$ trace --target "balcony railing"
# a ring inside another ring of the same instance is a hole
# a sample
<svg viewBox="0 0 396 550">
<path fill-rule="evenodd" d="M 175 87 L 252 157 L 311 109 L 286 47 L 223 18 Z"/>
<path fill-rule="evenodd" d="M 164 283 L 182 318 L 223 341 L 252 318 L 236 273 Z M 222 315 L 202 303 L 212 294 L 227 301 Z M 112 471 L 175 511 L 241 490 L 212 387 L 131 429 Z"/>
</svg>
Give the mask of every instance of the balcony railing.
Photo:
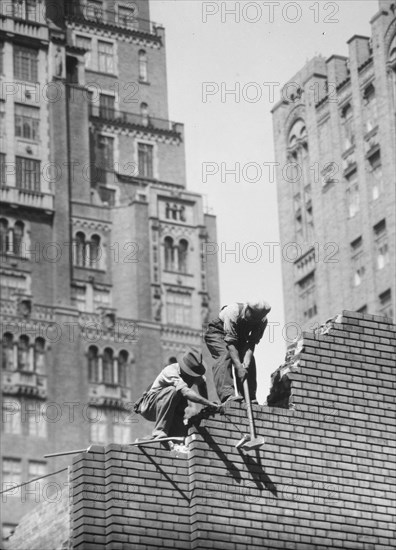
<svg viewBox="0 0 396 550">
<path fill-rule="evenodd" d="M 21 189 L 19 188 L 7 186 L 0 187 L 0 200 L 1 202 L 14 204 L 31 208 L 40 209 L 48 211 L 54 211 L 54 196 L 51 194 Z"/>
<path fill-rule="evenodd" d="M 116 124 L 123 125 L 129 125 L 146 129 L 152 132 L 163 132 L 181 135 L 182 124 L 165 119 L 144 115 L 130 113 L 96 105 L 90 105 L 90 116 L 94 118 L 98 118 L 106 121 L 110 121 Z"/>
<path fill-rule="evenodd" d="M 89 391 L 89 399 L 91 404 L 124 407 L 126 407 L 131 400 L 131 390 L 123 387 L 119 385 L 98 383 L 100 384 L 90 384 Z"/>
<path fill-rule="evenodd" d="M 48 41 L 48 27 L 44 23 L 29 19 L 23 19 L 10 16 L 5 13 L 0 13 L 0 30 L 9 33 L 21 35 L 28 37 Z"/>
<path fill-rule="evenodd" d="M 69 21 L 78 22 L 90 22 L 97 25 L 111 26 L 130 31 L 139 32 L 156 36 L 158 35 L 157 31 L 158 25 L 152 21 L 134 16 L 132 11 L 128 14 L 122 13 L 115 11 L 106 10 L 89 3 L 82 5 L 78 2 L 65 5 L 65 14 Z"/>
<path fill-rule="evenodd" d="M 3 393 L 12 395 L 23 394 L 30 395 L 42 398 L 47 398 L 47 377 L 44 375 L 40 375 L 35 372 L 25 371 L 3 371 L 2 376 L 2 389 Z"/>
</svg>

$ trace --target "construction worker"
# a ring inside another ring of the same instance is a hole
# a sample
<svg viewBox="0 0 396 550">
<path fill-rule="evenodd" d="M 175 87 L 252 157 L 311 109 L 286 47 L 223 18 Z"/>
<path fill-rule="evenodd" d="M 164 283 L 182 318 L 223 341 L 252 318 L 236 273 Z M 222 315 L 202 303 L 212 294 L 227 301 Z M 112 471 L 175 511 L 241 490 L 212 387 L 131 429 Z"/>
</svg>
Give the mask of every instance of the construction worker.
<svg viewBox="0 0 396 550">
<path fill-rule="evenodd" d="M 210 352 L 215 361 L 213 368 L 213 375 L 217 393 L 222 403 L 231 400 L 243 400 L 243 381 L 247 378 L 251 402 L 257 402 L 256 397 L 257 384 L 256 373 L 256 366 L 254 356 L 254 349 L 261 339 L 268 323 L 267 315 L 271 309 L 270 305 L 263 300 L 257 302 L 249 301 L 245 303 L 233 303 L 222 308 L 218 317 L 209 323 L 205 336 L 205 341 Z M 235 376 L 237 388 L 234 388 L 233 367 Z"/>
<path fill-rule="evenodd" d="M 182 436 L 186 435 L 186 428 L 183 421 L 185 410 L 188 405 L 188 401 L 214 408 L 220 406 L 208 400 L 206 381 L 204 374 L 206 370 L 202 358 L 202 353 L 193 348 L 189 348 L 178 356 L 176 362 L 165 367 L 156 378 L 150 388 L 135 405 L 134 410 L 146 419 L 155 423 L 151 438 L 158 439 L 165 437 Z M 197 386 L 199 393 L 190 388 L 194 385 Z"/>
</svg>

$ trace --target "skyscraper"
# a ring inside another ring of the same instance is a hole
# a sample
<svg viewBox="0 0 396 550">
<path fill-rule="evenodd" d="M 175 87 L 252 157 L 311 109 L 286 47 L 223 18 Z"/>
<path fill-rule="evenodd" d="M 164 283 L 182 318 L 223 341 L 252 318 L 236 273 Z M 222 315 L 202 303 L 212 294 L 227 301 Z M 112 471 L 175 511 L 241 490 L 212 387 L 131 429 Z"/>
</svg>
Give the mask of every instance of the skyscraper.
<svg viewBox="0 0 396 550">
<path fill-rule="evenodd" d="M 22 0 L 1 3 L 0 30 L 0 168 L 2 210 L 0 223 L 3 354 L 2 377 L 3 416 L 2 427 L 2 476 L 3 488 L 64 468 L 71 457 L 42 458 L 44 454 L 111 442 L 125 443 L 148 430 L 131 411 L 131 406 L 159 371 L 187 345 L 201 346 L 202 327 L 218 309 L 218 274 L 215 256 L 205 256 L 204 242 L 216 242 L 215 216 L 204 212 L 202 196 L 186 189 L 183 125 L 168 120 L 168 111 L 164 28 L 150 21 L 149 0 L 132 2 L 102 1 L 75 2 Z M 66 478 L 66 473 L 9 492 L 3 499 L 3 530 L 6 535 L 34 503 L 55 497 Z"/>
<path fill-rule="evenodd" d="M 371 20 L 372 37 L 355 35 L 348 41 L 349 58 L 334 54 L 328 59 L 318 56 L 310 61 L 283 87 L 281 99 L 273 109 L 274 135 L 277 166 L 278 197 L 283 265 L 283 277 L 286 323 L 295 323 L 306 329 L 344 309 L 349 309 L 392 317 L 394 313 L 395 293 L 395 187 L 396 161 L 395 132 L 396 86 L 396 32 L 395 3 L 390 0 L 379 0 L 379 10 Z"/>
</svg>

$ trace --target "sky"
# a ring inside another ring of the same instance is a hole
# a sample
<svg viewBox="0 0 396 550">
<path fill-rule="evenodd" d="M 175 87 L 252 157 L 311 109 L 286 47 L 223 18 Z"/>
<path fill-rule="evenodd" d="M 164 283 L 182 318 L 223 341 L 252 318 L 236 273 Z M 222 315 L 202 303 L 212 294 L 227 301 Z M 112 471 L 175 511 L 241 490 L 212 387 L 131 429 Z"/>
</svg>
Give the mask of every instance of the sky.
<svg viewBox="0 0 396 550">
<path fill-rule="evenodd" d="M 255 352 L 258 371 L 258 400 L 263 402 L 268 394 L 271 373 L 283 362 L 287 345 L 294 335 L 284 325 L 284 306 L 282 294 L 281 255 L 279 246 L 270 247 L 267 243 L 279 243 L 279 227 L 276 182 L 271 173 L 271 163 L 275 162 L 271 110 L 280 97 L 280 89 L 309 59 L 320 54 L 327 58 L 333 54 L 348 55 L 347 40 L 355 34 L 370 36 L 370 20 L 378 10 L 378 0 L 343 0 L 335 2 L 305 0 L 298 2 L 281 1 L 273 2 L 228 1 L 207 2 L 199 0 L 150 0 L 151 19 L 165 27 L 166 33 L 169 119 L 185 123 L 187 189 L 204 194 L 206 203 L 217 217 L 217 255 L 219 263 L 221 304 L 262 298 L 271 303 L 270 325 Z"/>
</svg>

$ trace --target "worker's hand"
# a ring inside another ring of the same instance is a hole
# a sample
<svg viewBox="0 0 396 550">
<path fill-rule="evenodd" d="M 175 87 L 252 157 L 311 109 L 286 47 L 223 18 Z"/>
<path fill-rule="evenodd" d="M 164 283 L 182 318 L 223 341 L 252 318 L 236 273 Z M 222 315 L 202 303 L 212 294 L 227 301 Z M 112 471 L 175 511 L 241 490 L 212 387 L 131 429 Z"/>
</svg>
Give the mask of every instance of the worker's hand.
<svg viewBox="0 0 396 550">
<path fill-rule="evenodd" d="M 242 384 L 244 384 L 243 383 L 247 377 L 248 373 L 248 370 L 242 366 L 238 369 L 237 370 L 237 374 L 238 378 Z"/>
<path fill-rule="evenodd" d="M 208 402 L 207 408 L 211 409 L 216 410 L 221 406 L 219 403 L 215 402 Z"/>
</svg>

